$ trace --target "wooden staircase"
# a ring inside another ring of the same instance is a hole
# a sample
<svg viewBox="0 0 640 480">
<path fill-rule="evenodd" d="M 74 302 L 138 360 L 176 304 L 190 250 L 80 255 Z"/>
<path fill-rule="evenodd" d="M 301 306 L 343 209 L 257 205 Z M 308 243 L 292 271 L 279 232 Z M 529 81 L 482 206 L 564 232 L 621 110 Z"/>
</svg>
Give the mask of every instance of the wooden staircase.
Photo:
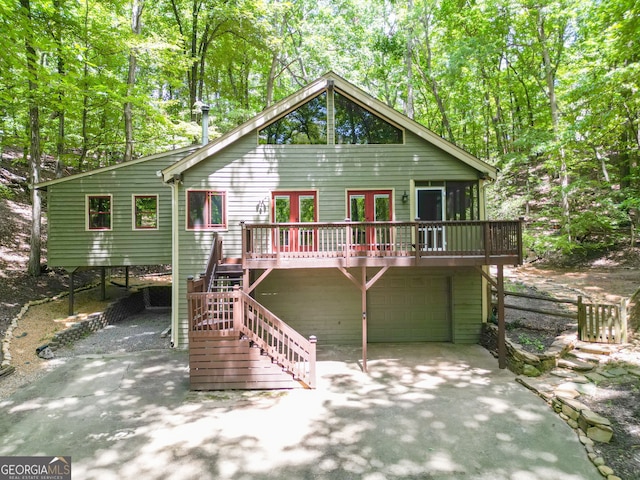
<svg viewBox="0 0 640 480">
<path fill-rule="evenodd" d="M 242 290 L 243 269 L 241 264 L 232 262 L 222 263 L 222 247 L 221 242 L 216 235 L 205 275 L 197 280 L 189 279 L 188 284 L 190 382 L 192 390 L 315 388 L 315 337 L 307 340 Z"/>
<path fill-rule="evenodd" d="M 191 390 L 222 390 L 237 389 L 241 390 L 254 389 L 290 389 L 303 387 L 297 381 L 270 357 L 263 352 L 257 345 L 244 336 L 241 339 L 223 335 L 197 336 L 190 338 L 189 353 Z"/>
</svg>

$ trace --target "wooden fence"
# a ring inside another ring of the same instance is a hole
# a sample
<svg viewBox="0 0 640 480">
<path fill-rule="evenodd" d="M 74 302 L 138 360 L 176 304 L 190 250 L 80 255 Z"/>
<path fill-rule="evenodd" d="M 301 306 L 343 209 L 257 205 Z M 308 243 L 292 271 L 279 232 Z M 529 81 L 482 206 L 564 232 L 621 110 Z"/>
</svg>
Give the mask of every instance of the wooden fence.
<svg viewBox="0 0 640 480">
<path fill-rule="evenodd" d="M 618 344 L 627 342 L 627 321 L 628 299 L 623 299 L 618 305 L 608 304 L 585 303 L 580 295 L 577 300 L 546 297 L 515 292 L 504 292 L 505 297 L 510 296 L 525 298 L 541 302 L 548 302 L 571 305 L 576 308 L 572 311 L 561 311 L 527 307 L 510 304 L 505 304 L 505 308 L 509 309 L 532 312 L 550 316 L 575 319 L 578 324 L 578 340 L 595 343 L 613 343 Z M 497 291 L 491 290 L 494 295 Z"/>
</svg>

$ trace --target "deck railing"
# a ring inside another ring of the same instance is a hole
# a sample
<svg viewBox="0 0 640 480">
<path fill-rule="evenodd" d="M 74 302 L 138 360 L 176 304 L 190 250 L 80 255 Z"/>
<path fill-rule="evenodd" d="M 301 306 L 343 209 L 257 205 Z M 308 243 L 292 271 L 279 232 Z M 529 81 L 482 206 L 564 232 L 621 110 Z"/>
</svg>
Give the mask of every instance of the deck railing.
<svg viewBox="0 0 640 480">
<path fill-rule="evenodd" d="M 453 257 L 478 259 L 478 263 L 490 264 L 501 258 L 505 262 L 522 263 L 522 221 L 457 221 L 427 222 L 417 221 L 413 222 L 360 222 L 243 224 L 243 262 L 252 262 L 271 261 L 315 259 L 342 260 L 349 266 L 349 259 L 366 257 L 371 258 L 415 259 L 416 264 L 420 264 L 420 259 Z"/>
<path fill-rule="evenodd" d="M 316 337 L 305 338 L 276 316 L 236 286 L 233 290 L 210 292 L 197 292 L 187 293 L 188 301 L 190 336 L 206 336 L 211 335 L 235 337 L 243 335 L 253 342 L 294 377 L 309 388 L 315 388 L 316 380 Z"/>
</svg>

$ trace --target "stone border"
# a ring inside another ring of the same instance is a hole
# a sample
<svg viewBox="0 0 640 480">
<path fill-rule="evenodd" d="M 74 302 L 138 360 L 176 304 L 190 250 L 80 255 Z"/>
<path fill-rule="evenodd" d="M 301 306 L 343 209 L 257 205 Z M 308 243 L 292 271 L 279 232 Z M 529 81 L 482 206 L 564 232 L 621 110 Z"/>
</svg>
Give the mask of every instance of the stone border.
<svg viewBox="0 0 640 480">
<path fill-rule="evenodd" d="M 568 352 L 574 349 L 577 339 L 577 332 L 572 332 L 555 337 L 555 341 L 552 344 L 545 352 L 538 354 L 531 353 L 523 349 L 519 344 L 512 342 L 509 338 L 505 338 L 507 354 L 507 366 L 514 374 L 536 377 L 551 370 L 557 366 L 557 361 Z M 493 353 L 497 350 L 498 332 L 498 327 L 490 323 L 484 323 L 482 330 L 480 344 Z"/>
<path fill-rule="evenodd" d="M 4 371 L 5 368 L 9 369 L 11 361 L 10 345 L 13 334 L 13 330 L 17 327 L 18 323 L 27 312 L 30 307 L 39 305 L 62 299 L 70 294 L 68 291 L 52 297 L 47 297 L 39 300 L 31 301 L 24 305 L 16 317 L 13 318 L 8 328 L 2 341 L 2 348 L 0 354 L 2 361 L 0 364 L 0 372 Z M 75 293 L 91 289 L 100 285 L 100 283 L 93 283 L 73 290 Z"/>
<path fill-rule="evenodd" d="M 506 338 L 507 364 L 509 370 L 521 376 L 517 377 L 516 381 L 535 393 L 548 403 L 553 409 L 576 433 L 580 442 L 584 445 L 588 457 L 602 476 L 608 480 L 621 480 L 595 451 L 594 442 L 601 442 L 608 443 L 614 434 L 609 420 L 590 410 L 587 406 L 575 399 L 575 395 L 568 391 L 550 395 L 540 390 L 536 385 L 539 380 L 528 380 L 528 377 L 537 377 L 556 368 L 560 359 L 577 345 L 577 332 L 574 331 L 564 335 L 558 336 L 549 349 L 540 354 L 534 354 L 526 351 L 518 344 Z M 486 323 L 483 327 L 480 344 L 493 353 L 497 348 L 498 326 Z"/>
<path fill-rule="evenodd" d="M 166 308 L 168 297 L 170 303 L 171 293 L 170 286 L 144 286 L 137 289 L 131 289 L 130 294 L 107 305 L 104 311 L 87 315 L 86 314 L 70 316 L 66 318 L 67 329 L 57 332 L 49 343 L 49 347 L 53 350 L 60 348 L 103 328 L 108 325 L 116 323 L 148 308 Z M 11 364 L 10 346 L 13 329 L 18 326 L 18 321 L 24 316 L 30 307 L 61 299 L 68 295 L 67 292 L 53 297 L 27 303 L 13 320 L 2 342 L 2 349 L 3 359 L 0 365 L 0 377 L 12 373 L 15 369 Z M 77 292 L 94 288 L 101 284 L 97 283 L 75 290 Z M 169 290 L 168 295 L 162 290 Z M 150 293 L 152 287 L 155 292 Z"/>
</svg>

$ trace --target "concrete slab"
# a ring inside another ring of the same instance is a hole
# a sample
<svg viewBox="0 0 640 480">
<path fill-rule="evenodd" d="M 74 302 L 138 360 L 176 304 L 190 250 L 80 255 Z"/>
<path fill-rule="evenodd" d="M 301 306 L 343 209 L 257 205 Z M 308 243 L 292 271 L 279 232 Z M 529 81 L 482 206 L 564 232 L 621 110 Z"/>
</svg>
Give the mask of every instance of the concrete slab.
<svg viewBox="0 0 640 480">
<path fill-rule="evenodd" d="M 315 390 L 252 392 L 189 392 L 188 387 L 187 353 L 167 350 L 68 358 L 54 371 L 0 403 L 0 455 L 72 455 L 73 478 L 109 480 L 126 478 L 198 480 L 285 479 L 443 479 L 532 480 L 537 479 L 596 480 L 601 478 L 575 433 L 541 399 L 514 381 L 515 375 L 497 368 L 497 361 L 482 347 L 445 344 L 420 344 L 412 345 L 369 345 L 368 374 L 359 368 L 360 349 L 352 347 L 319 348 L 319 387 Z"/>
</svg>

